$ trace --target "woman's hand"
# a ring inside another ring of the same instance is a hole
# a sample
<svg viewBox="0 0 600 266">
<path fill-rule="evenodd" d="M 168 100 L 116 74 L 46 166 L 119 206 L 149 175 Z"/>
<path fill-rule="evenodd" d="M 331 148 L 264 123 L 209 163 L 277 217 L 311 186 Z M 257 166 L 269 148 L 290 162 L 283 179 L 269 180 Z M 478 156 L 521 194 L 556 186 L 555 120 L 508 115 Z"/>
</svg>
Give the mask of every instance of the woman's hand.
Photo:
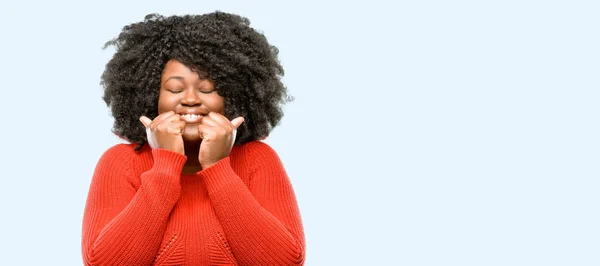
<svg viewBox="0 0 600 266">
<path fill-rule="evenodd" d="M 201 143 L 199 150 L 198 159 L 203 170 L 210 167 L 229 155 L 235 141 L 237 129 L 244 121 L 244 117 L 238 117 L 230 121 L 222 115 L 211 111 L 207 116 L 203 117 L 200 125 L 198 125 L 198 132 L 203 140 Z"/>
<path fill-rule="evenodd" d="M 169 111 L 161 114 L 152 120 L 145 116 L 140 117 L 140 120 L 146 128 L 148 142 L 152 148 L 162 148 L 176 152 L 185 155 L 184 145 L 182 136 L 182 132 L 186 123 L 182 121 L 180 115 L 176 114 L 172 111 Z"/>
</svg>

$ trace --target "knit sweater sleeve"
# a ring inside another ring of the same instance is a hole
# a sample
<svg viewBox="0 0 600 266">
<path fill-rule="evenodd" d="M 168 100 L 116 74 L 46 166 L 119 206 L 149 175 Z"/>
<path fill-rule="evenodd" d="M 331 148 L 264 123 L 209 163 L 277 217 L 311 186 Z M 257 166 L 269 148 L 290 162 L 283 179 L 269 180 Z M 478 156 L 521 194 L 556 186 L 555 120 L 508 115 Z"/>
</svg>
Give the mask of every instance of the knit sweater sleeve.
<svg viewBox="0 0 600 266">
<path fill-rule="evenodd" d="M 245 163 L 255 164 L 255 169 L 248 187 L 232 169 L 230 158 L 226 158 L 199 173 L 204 180 L 216 214 L 227 238 L 232 252 L 241 265 L 304 265 L 305 243 L 302 223 L 294 191 L 284 168 L 279 158 L 273 149 L 266 144 L 258 142 L 253 144 Z"/>
<path fill-rule="evenodd" d="M 170 212 L 179 197 L 180 191 L 179 177 L 187 157 L 173 152 L 161 149 L 152 150 L 154 161 L 152 168 L 142 174 L 140 178 L 141 184 L 136 190 L 131 181 L 135 155 L 133 149 L 124 144 L 119 144 L 106 151 L 99 160 L 95 169 L 88 194 L 83 221 L 82 244 L 83 259 L 86 265 L 149 265 L 153 262 L 160 247 Z"/>
</svg>

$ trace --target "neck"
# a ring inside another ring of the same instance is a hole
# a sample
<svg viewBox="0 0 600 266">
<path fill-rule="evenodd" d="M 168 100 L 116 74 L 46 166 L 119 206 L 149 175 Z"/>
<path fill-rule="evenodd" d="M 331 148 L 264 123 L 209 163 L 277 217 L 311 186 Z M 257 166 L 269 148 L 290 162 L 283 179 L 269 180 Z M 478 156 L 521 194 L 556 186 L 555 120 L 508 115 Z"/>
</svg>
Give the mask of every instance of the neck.
<svg viewBox="0 0 600 266">
<path fill-rule="evenodd" d="M 200 142 L 195 143 L 187 143 L 187 141 L 184 145 L 185 154 L 187 158 L 187 160 L 184 166 L 183 173 L 193 174 L 202 169 L 198 159 L 199 150 L 200 146 Z"/>
</svg>

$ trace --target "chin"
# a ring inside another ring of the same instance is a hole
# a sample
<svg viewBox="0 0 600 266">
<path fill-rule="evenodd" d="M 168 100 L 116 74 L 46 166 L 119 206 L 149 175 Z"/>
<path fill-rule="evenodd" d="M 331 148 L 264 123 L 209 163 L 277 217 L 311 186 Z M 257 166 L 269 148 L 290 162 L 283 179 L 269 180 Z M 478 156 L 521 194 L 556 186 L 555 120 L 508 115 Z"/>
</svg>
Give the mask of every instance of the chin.
<svg viewBox="0 0 600 266">
<path fill-rule="evenodd" d="M 196 134 L 195 136 L 191 135 L 193 136 L 188 136 L 184 134 L 183 137 L 184 142 L 191 143 L 195 142 L 199 142 L 203 140 L 199 137 L 200 136 Z"/>
<path fill-rule="evenodd" d="M 183 133 L 182 137 L 185 143 L 186 142 L 199 142 L 203 140 L 201 139 L 196 126 L 186 126 L 186 127 Z"/>
</svg>

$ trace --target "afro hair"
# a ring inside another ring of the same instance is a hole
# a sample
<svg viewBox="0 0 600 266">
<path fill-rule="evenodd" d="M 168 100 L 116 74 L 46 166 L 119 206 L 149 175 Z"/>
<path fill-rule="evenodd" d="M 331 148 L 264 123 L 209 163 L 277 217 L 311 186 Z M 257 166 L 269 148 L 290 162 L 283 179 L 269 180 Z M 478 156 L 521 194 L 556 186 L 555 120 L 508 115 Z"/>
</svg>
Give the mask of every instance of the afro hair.
<svg viewBox="0 0 600 266">
<path fill-rule="evenodd" d="M 280 121 L 283 116 L 282 105 L 292 100 L 280 78 L 285 74 L 278 58 L 278 49 L 269 43 L 263 34 L 250 27 L 250 20 L 238 15 L 217 11 L 210 14 L 174 16 L 165 17 L 158 14 L 150 14 L 145 17 L 144 21 L 127 25 L 117 37 L 107 42 L 104 47 L 114 46 L 116 51 L 103 72 L 100 83 L 104 89 L 103 99 L 109 107 L 114 118 L 113 133 L 129 142 L 140 144 L 135 148 L 139 150 L 147 141 L 145 130 L 138 117 L 144 115 L 152 119 L 158 116 L 158 102 L 161 74 L 167 62 L 173 58 L 199 73 L 207 75 L 214 83 L 218 94 L 224 98 L 225 108 L 225 115 L 229 120 L 242 115 L 246 121 L 237 129 L 236 145 L 265 138 Z"/>
</svg>

